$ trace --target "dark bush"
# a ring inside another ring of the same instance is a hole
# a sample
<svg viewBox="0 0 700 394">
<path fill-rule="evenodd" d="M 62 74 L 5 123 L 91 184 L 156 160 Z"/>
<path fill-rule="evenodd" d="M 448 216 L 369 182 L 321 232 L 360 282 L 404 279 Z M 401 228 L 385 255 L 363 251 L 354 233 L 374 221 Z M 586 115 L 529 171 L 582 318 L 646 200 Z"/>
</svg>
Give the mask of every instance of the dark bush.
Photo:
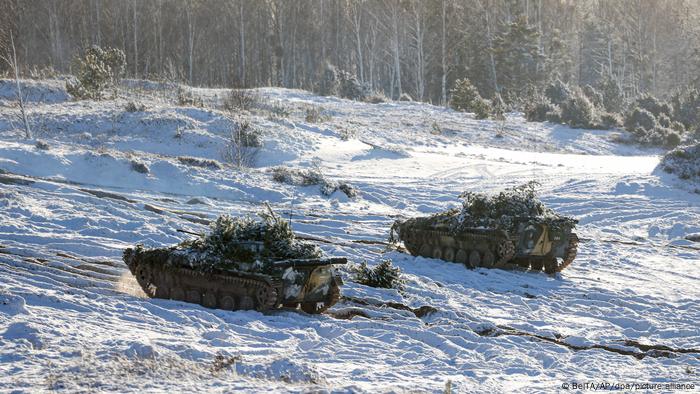
<svg viewBox="0 0 700 394">
<path fill-rule="evenodd" d="M 472 85 L 468 79 L 463 79 L 455 81 L 455 86 L 451 92 L 450 106 L 457 111 L 474 113 L 477 119 L 485 119 L 489 117 L 491 113 L 491 106 L 489 101 L 482 98 L 477 89 Z"/>
<path fill-rule="evenodd" d="M 505 103 L 500 94 L 496 93 L 496 94 L 492 102 L 492 111 L 491 116 L 494 120 L 503 122 L 507 119 L 505 115 L 507 111 L 507 107 Z"/>
<path fill-rule="evenodd" d="M 362 262 L 361 264 L 351 267 L 350 271 L 353 275 L 353 281 L 360 284 L 377 288 L 392 288 L 402 290 L 405 283 L 401 276 L 401 272 L 400 268 L 393 266 L 391 260 L 387 260 L 380 261 L 380 263 L 373 267 L 368 266 L 366 262 Z"/>
<path fill-rule="evenodd" d="M 181 156 L 177 158 L 180 163 L 190 166 L 206 168 L 217 169 L 221 169 L 222 167 L 220 163 L 215 160 L 199 158 L 187 156 Z"/>
<path fill-rule="evenodd" d="M 232 164 L 239 168 L 252 167 L 255 163 L 259 150 L 263 146 L 261 130 L 252 126 L 248 120 L 242 120 L 237 122 L 234 122 L 229 132 L 229 135 L 222 151 L 222 158 L 224 161 Z"/>
<path fill-rule="evenodd" d="M 560 105 L 564 104 L 570 97 L 572 93 L 567 84 L 566 84 L 557 78 L 549 84 L 545 90 L 545 95 L 549 100 L 551 102 L 555 104 Z"/>
<path fill-rule="evenodd" d="M 328 62 L 325 66 L 321 76 L 316 87 L 317 93 L 324 96 L 334 96 L 338 94 L 338 88 L 339 82 L 338 71 L 336 67 L 329 63 Z"/>
<path fill-rule="evenodd" d="M 345 182 L 339 183 L 326 179 L 318 167 L 307 169 L 296 169 L 280 166 L 272 169 L 272 179 L 277 182 L 297 186 L 307 186 L 318 185 L 322 195 L 326 196 L 330 196 L 338 190 L 344 193 L 348 198 L 356 198 L 359 194 L 359 190 L 350 184 Z"/>
<path fill-rule="evenodd" d="M 318 94 L 326 96 L 338 96 L 344 98 L 355 100 L 364 100 L 368 94 L 368 88 L 358 81 L 357 77 L 353 74 L 344 70 L 340 70 L 331 64 L 326 64 L 326 66 L 316 88 Z"/>
<path fill-rule="evenodd" d="M 352 185 L 344 182 L 345 183 L 340 183 L 338 186 L 338 190 L 339 190 L 345 194 L 348 198 L 354 198 L 358 196 L 359 194 L 359 189 Z"/>
<path fill-rule="evenodd" d="M 684 133 L 686 130 L 684 124 L 678 121 L 672 121 L 670 127 L 674 130 L 680 133 Z"/>
<path fill-rule="evenodd" d="M 623 120 L 621 115 L 617 113 L 609 113 L 607 112 L 600 115 L 600 125 L 607 129 L 615 128 L 623 126 Z"/>
<path fill-rule="evenodd" d="M 250 90 L 244 89 L 231 89 L 223 101 L 223 108 L 229 111 L 242 110 L 250 110 L 257 106 L 260 100 L 258 94 Z"/>
<path fill-rule="evenodd" d="M 338 72 L 339 84 L 339 90 L 338 92 L 341 97 L 353 100 L 364 100 L 367 95 L 367 90 L 365 86 L 361 83 L 359 81 L 355 75 L 349 72 L 342 70 Z"/>
<path fill-rule="evenodd" d="M 657 123 L 655 118 L 653 114 L 647 110 L 643 109 L 644 108 L 634 107 L 625 117 L 624 122 L 624 126 L 627 131 L 633 132 L 637 129 L 640 128 L 647 131 L 652 130 L 657 127 Z"/>
<path fill-rule="evenodd" d="M 561 107 L 561 118 L 563 122 L 575 128 L 589 128 L 593 126 L 596 116 L 595 107 L 589 100 L 582 91 L 578 90 L 569 95 L 570 96 Z"/>
<path fill-rule="evenodd" d="M 655 117 L 658 123 L 661 127 L 667 128 L 671 128 L 672 124 L 672 122 L 670 118 L 665 114 L 661 113 Z"/>
<path fill-rule="evenodd" d="M 616 81 L 608 77 L 607 77 L 598 85 L 598 89 L 602 95 L 603 107 L 610 113 L 617 113 L 621 112 L 623 104 L 623 98 L 622 91 Z"/>
<path fill-rule="evenodd" d="M 676 132 L 672 130 L 670 130 L 666 137 L 666 141 L 665 146 L 670 148 L 674 148 L 680 145 L 680 144 L 682 140 L 680 135 Z"/>
<path fill-rule="evenodd" d="M 555 106 L 555 108 L 546 113 L 546 120 L 550 122 L 559 124 L 563 123 L 563 120 L 561 114 L 561 109 Z"/>
<path fill-rule="evenodd" d="M 592 104 L 597 108 L 604 108 L 604 103 L 603 95 L 590 85 L 583 86 L 583 92 Z"/>
<path fill-rule="evenodd" d="M 677 148 L 667 153 L 661 161 L 661 165 L 664 171 L 675 174 L 682 179 L 700 182 L 700 143 L 695 143 L 697 144 Z"/>
<path fill-rule="evenodd" d="M 383 93 L 379 92 L 375 92 L 367 96 L 365 99 L 366 102 L 374 104 L 383 103 L 388 101 L 388 99 Z"/>
<path fill-rule="evenodd" d="M 146 164 L 140 162 L 135 160 L 132 160 L 130 164 L 132 170 L 138 172 L 138 173 L 147 174 L 149 173 L 149 169 Z"/>
<path fill-rule="evenodd" d="M 672 119 L 683 124 L 685 129 L 692 130 L 700 130 L 700 92 L 696 89 L 688 89 L 690 90 L 676 92 L 672 97 L 671 102 L 673 113 Z"/>
<path fill-rule="evenodd" d="M 553 104 L 545 97 L 541 95 L 535 96 L 533 101 L 526 102 L 524 109 L 526 120 L 532 122 L 543 122 L 547 120 L 547 114 L 550 112 L 558 112 L 559 110 L 557 105 Z"/>
<path fill-rule="evenodd" d="M 144 104 L 137 104 L 133 101 L 129 101 L 126 105 L 125 107 L 125 111 L 133 113 L 134 112 L 143 112 L 147 109 L 146 108 Z"/>
<path fill-rule="evenodd" d="M 49 150 L 50 148 L 49 144 L 43 141 L 37 140 L 35 144 L 35 147 L 40 150 Z"/>
<path fill-rule="evenodd" d="M 77 69 L 76 82 L 68 82 L 66 85 L 67 92 L 77 99 L 98 99 L 102 97 L 102 92 L 106 88 L 114 85 L 116 81 L 121 75 L 126 65 L 126 60 L 124 52 L 119 49 L 113 48 L 103 49 L 97 46 L 93 46 L 85 51 L 83 57 L 75 59 L 75 68 Z"/>
<path fill-rule="evenodd" d="M 647 94 L 645 94 L 636 99 L 633 107 L 638 107 L 646 110 L 658 118 L 662 113 L 668 117 L 672 116 L 672 111 L 671 106 L 667 103 L 659 100 L 655 97 Z"/>
<path fill-rule="evenodd" d="M 632 133 L 634 142 L 644 145 L 651 146 L 661 146 L 669 148 L 673 148 L 680 144 L 681 138 L 678 133 L 671 129 L 658 126 L 650 130 L 645 129 L 641 127 L 636 128 Z"/>
<path fill-rule="evenodd" d="M 473 110 L 476 119 L 485 119 L 489 118 L 492 113 L 492 109 L 489 100 L 481 98 L 476 100 L 473 104 Z"/>
<path fill-rule="evenodd" d="M 203 101 L 201 97 L 197 96 L 189 89 L 184 89 L 180 86 L 177 91 L 177 104 L 181 106 L 186 106 L 203 107 L 204 105 Z"/>
<path fill-rule="evenodd" d="M 306 108 L 305 115 L 305 121 L 309 123 L 318 123 L 326 121 L 330 119 L 330 115 L 324 114 L 324 108 L 317 106 L 311 106 Z"/>
</svg>

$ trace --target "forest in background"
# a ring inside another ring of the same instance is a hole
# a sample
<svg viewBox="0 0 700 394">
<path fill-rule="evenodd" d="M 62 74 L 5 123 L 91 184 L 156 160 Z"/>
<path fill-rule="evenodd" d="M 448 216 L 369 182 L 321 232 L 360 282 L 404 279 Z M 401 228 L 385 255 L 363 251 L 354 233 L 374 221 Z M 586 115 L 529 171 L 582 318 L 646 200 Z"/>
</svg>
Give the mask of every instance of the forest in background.
<svg viewBox="0 0 700 394">
<path fill-rule="evenodd" d="M 352 73 L 370 89 L 395 99 L 406 93 L 416 100 L 445 104 L 457 79 L 469 78 L 483 96 L 520 96 L 530 87 L 542 88 L 557 77 L 572 85 L 594 85 L 611 78 L 629 98 L 644 93 L 664 97 L 679 89 L 700 85 L 700 0 L 289 0 L 0 0 L 0 45 L 7 49 L 12 36 L 25 75 L 33 70 L 54 70 L 60 73 L 73 73 L 75 57 L 91 45 L 123 49 L 128 65 L 125 75 L 135 78 L 178 80 L 197 86 L 245 87 L 276 86 L 313 90 L 328 63 Z M 0 72 L 7 72 L 7 66 L 0 63 Z"/>
</svg>

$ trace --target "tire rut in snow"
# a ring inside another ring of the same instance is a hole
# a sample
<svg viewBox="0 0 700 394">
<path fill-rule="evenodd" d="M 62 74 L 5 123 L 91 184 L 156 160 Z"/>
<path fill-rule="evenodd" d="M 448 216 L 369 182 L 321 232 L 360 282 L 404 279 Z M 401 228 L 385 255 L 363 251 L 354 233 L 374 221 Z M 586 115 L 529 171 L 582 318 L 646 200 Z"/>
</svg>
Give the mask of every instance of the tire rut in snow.
<svg viewBox="0 0 700 394">
<path fill-rule="evenodd" d="M 700 358 L 700 349 L 692 349 L 674 348 L 663 345 L 645 345 L 633 340 L 625 340 L 622 345 L 628 347 L 633 347 L 639 349 L 639 351 L 618 348 L 613 346 L 597 344 L 585 345 L 577 345 L 566 342 L 560 337 L 554 338 L 518 330 L 511 327 L 499 325 L 493 328 L 475 332 L 484 337 L 514 336 L 524 336 L 547 342 L 553 343 L 570 349 L 576 351 L 581 351 L 598 349 L 622 355 L 632 356 L 640 360 L 649 357 L 657 358 L 662 357 L 671 358 L 676 357 L 680 354 L 692 354 L 697 353 L 697 358 Z"/>
<path fill-rule="evenodd" d="M 427 315 L 438 311 L 438 309 L 428 305 L 426 305 L 416 308 L 412 308 L 404 304 L 393 302 L 369 302 L 369 301 L 353 297 L 341 296 L 341 301 L 345 301 L 353 303 L 360 305 L 368 306 L 372 306 L 381 308 L 386 307 L 399 310 L 403 310 L 412 312 L 416 317 L 421 318 Z"/>
</svg>

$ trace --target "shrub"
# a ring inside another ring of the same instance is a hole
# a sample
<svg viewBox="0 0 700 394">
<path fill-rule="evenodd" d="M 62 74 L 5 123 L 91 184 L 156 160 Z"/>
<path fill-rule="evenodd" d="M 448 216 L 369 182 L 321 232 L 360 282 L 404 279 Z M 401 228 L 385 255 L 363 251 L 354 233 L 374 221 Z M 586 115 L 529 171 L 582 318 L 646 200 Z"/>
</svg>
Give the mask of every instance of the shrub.
<svg viewBox="0 0 700 394">
<path fill-rule="evenodd" d="M 544 122 L 547 118 L 547 114 L 550 112 L 558 112 L 559 110 L 558 106 L 552 103 L 545 97 L 541 95 L 536 95 L 532 101 L 528 101 L 525 105 L 524 109 L 526 120 L 532 122 Z"/>
<path fill-rule="evenodd" d="M 442 133 L 442 129 L 438 122 L 437 121 L 433 121 L 431 125 L 431 134 L 436 135 L 441 135 Z"/>
<path fill-rule="evenodd" d="M 335 66 L 329 63 L 328 62 L 325 66 L 316 88 L 317 94 L 324 96 L 333 96 L 338 94 L 338 86 L 339 84 L 338 71 Z"/>
<path fill-rule="evenodd" d="M 644 109 L 648 111 L 656 117 L 659 117 L 662 113 L 668 117 L 672 116 L 672 111 L 671 106 L 667 103 L 659 100 L 653 96 L 646 94 L 636 99 L 633 107 L 638 107 Z"/>
<path fill-rule="evenodd" d="M 77 71 L 76 82 L 68 82 L 65 87 L 69 94 L 78 99 L 98 99 L 102 97 L 102 93 L 104 89 L 113 85 L 122 73 L 126 65 L 126 60 L 123 50 L 112 48 L 103 49 L 97 46 L 94 46 L 86 50 L 82 58 L 76 58 L 75 60 Z"/>
<path fill-rule="evenodd" d="M 674 94 L 671 99 L 672 113 L 672 119 L 683 124 L 685 129 L 700 129 L 700 92 L 696 89 L 691 89 L 683 92 L 679 91 Z"/>
<path fill-rule="evenodd" d="M 315 106 L 311 106 L 306 108 L 305 115 L 305 121 L 309 123 L 316 123 L 323 122 L 329 120 L 330 116 L 322 114 L 324 111 L 322 107 Z"/>
<path fill-rule="evenodd" d="M 306 170 L 298 169 L 293 169 L 282 166 L 272 168 L 272 179 L 277 182 L 297 186 L 307 186 L 318 185 L 322 195 L 329 196 L 339 190 L 345 194 L 350 198 L 356 198 L 359 194 L 358 189 L 348 183 L 337 183 L 326 179 L 317 166 Z"/>
<path fill-rule="evenodd" d="M 353 281 L 360 284 L 376 288 L 392 288 L 400 290 L 404 288 L 405 281 L 402 277 L 400 268 L 393 266 L 391 260 L 386 259 L 381 261 L 380 263 L 373 267 L 368 266 L 366 261 L 349 269 L 353 276 Z"/>
<path fill-rule="evenodd" d="M 624 122 L 624 126 L 627 131 L 633 132 L 639 128 L 647 131 L 652 130 L 657 126 L 656 120 L 653 114 L 647 110 L 638 107 L 634 107 L 625 117 Z"/>
<path fill-rule="evenodd" d="M 359 189 L 349 183 L 343 182 L 339 184 L 338 185 L 338 190 L 339 190 L 345 194 L 348 198 L 354 198 L 358 196 L 359 196 Z"/>
<path fill-rule="evenodd" d="M 655 117 L 658 123 L 661 127 L 667 128 L 671 128 L 672 124 L 672 122 L 670 118 L 664 113 L 661 113 Z"/>
<path fill-rule="evenodd" d="M 603 106 L 607 112 L 613 113 L 620 112 L 622 109 L 623 100 L 622 91 L 616 81 L 608 77 L 607 76 L 598 86 L 600 93 L 601 91 L 603 102 Z"/>
<path fill-rule="evenodd" d="M 555 104 L 560 105 L 564 104 L 570 97 L 572 93 L 567 84 L 566 84 L 557 78 L 549 84 L 545 90 L 545 95 L 551 102 Z"/>
<path fill-rule="evenodd" d="M 507 109 L 506 105 L 502 98 L 500 94 L 496 93 L 496 94 L 493 100 L 492 111 L 491 117 L 495 120 L 502 122 L 506 120 L 505 116 Z"/>
<path fill-rule="evenodd" d="M 192 91 L 188 89 L 183 89 L 182 87 L 178 87 L 177 94 L 177 104 L 181 106 L 186 106 L 203 107 L 204 105 L 202 98 L 194 95 Z"/>
<path fill-rule="evenodd" d="M 242 110 L 250 110 L 259 104 L 260 98 L 255 92 L 245 89 L 231 89 L 223 101 L 223 108 L 229 111 Z"/>
<path fill-rule="evenodd" d="M 466 79 L 457 80 L 454 87 L 451 92 L 450 106 L 457 111 L 474 113 L 477 119 L 487 119 L 491 113 L 491 106 L 489 101 L 482 98 L 477 89 L 473 86 L 469 80 L 465 78 Z"/>
<path fill-rule="evenodd" d="M 674 130 L 680 133 L 684 133 L 686 130 L 684 124 L 678 121 L 672 121 L 670 127 Z"/>
<path fill-rule="evenodd" d="M 658 126 L 650 130 L 645 129 L 641 127 L 636 128 L 632 133 L 634 143 L 635 142 L 643 145 L 654 146 L 663 146 L 668 148 L 672 148 L 680 144 L 681 138 L 677 132 L 671 129 Z"/>
<path fill-rule="evenodd" d="M 292 169 L 282 166 L 272 168 L 272 179 L 277 182 L 299 186 L 319 185 L 327 182 L 318 168 L 314 168 L 305 170 L 296 169 Z"/>
<path fill-rule="evenodd" d="M 198 158 L 187 156 L 181 156 L 177 158 L 180 163 L 190 166 L 206 168 L 216 169 L 220 169 L 223 167 L 215 160 Z"/>
<path fill-rule="evenodd" d="M 489 100 L 481 98 L 477 98 L 473 103 L 472 111 L 474 112 L 476 119 L 485 119 L 489 118 L 492 112 L 491 104 L 490 104 Z"/>
<path fill-rule="evenodd" d="M 355 75 L 346 71 L 338 69 L 328 62 L 325 67 L 316 89 L 318 94 L 326 96 L 338 96 L 344 98 L 355 100 L 364 100 L 367 95 L 367 90 L 365 86 L 359 82 Z"/>
<path fill-rule="evenodd" d="M 663 158 L 660 165 L 665 172 L 676 174 L 680 179 L 689 180 L 700 182 L 700 143 L 695 143 L 697 144 L 677 148 L 667 153 Z"/>
<path fill-rule="evenodd" d="M 143 163 L 135 160 L 132 160 L 130 163 L 131 169 L 136 172 L 144 174 L 148 174 L 149 173 L 149 169 L 146 164 Z"/>
<path fill-rule="evenodd" d="M 338 72 L 339 84 L 338 92 L 341 97 L 354 100 L 364 100 L 367 95 L 367 90 L 365 86 L 360 83 L 355 75 L 349 72 L 342 70 Z"/>
<path fill-rule="evenodd" d="M 248 167 L 252 167 L 255 163 L 259 150 L 262 146 L 262 132 L 258 129 L 254 127 L 246 120 L 234 122 L 231 128 L 225 145 L 222 152 L 222 158 L 224 161 L 234 165 L 239 168 Z"/>
<path fill-rule="evenodd" d="M 473 110 L 476 119 L 488 119 L 492 113 L 491 104 L 489 100 L 481 98 L 476 100 L 473 104 L 474 104 Z"/>
<path fill-rule="evenodd" d="M 49 150 L 50 148 L 49 144 L 43 141 L 37 140 L 35 144 L 35 147 L 40 150 Z"/>
<path fill-rule="evenodd" d="M 666 136 L 666 141 L 665 146 L 670 148 L 674 148 L 680 145 L 681 141 L 682 141 L 681 137 L 678 133 L 673 130 L 670 130 L 668 134 Z"/>
<path fill-rule="evenodd" d="M 366 97 L 365 100 L 366 102 L 374 104 L 383 103 L 388 101 L 388 98 L 381 92 L 374 92 Z"/>
<path fill-rule="evenodd" d="M 604 103 L 603 95 L 590 85 L 583 86 L 583 93 L 595 107 L 600 108 L 604 108 L 603 101 Z"/>
<path fill-rule="evenodd" d="M 562 117 L 561 114 L 561 110 L 559 107 L 555 106 L 555 108 L 547 113 L 546 116 L 546 120 L 550 122 L 559 124 L 563 123 Z"/>
<path fill-rule="evenodd" d="M 609 113 L 607 112 L 600 115 L 600 123 L 604 128 L 608 129 L 620 127 L 623 125 L 623 120 L 621 116 L 617 113 Z"/>
<path fill-rule="evenodd" d="M 289 107 L 285 106 L 285 105 L 278 102 L 274 102 L 260 107 L 264 109 L 264 110 L 268 112 L 268 119 L 273 120 L 273 121 L 279 119 L 288 118 L 292 112 Z"/>
<path fill-rule="evenodd" d="M 595 118 L 595 108 L 588 98 L 581 91 L 577 89 L 561 107 L 561 117 L 562 121 L 575 128 L 588 128 L 592 126 Z"/>
<path fill-rule="evenodd" d="M 144 104 L 137 104 L 133 101 L 129 101 L 125 106 L 125 111 L 133 113 L 134 112 L 143 112 L 147 109 L 146 108 Z"/>
</svg>

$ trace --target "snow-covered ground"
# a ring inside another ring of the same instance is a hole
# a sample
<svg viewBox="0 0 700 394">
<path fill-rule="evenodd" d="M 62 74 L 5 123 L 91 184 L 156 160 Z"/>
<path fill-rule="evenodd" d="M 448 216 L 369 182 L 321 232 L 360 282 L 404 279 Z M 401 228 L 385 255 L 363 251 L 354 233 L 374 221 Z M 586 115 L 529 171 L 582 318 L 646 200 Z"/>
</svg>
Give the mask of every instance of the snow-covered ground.
<svg viewBox="0 0 700 394">
<path fill-rule="evenodd" d="M 242 115 L 263 131 L 264 146 L 253 169 L 194 167 L 180 162 L 179 155 L 219 160 L 230 121 L 217 109 L 175 106 L 171 87 L 135 81 L 115 99 L 100 101 L 70 101 L 59 81 L 29 82 L 31 119 L 37 137 L 49 145 L 48 151 L 23 138 L 9 82 L 0 82 L 0 392 L 11 391 L 198 391 L 442 391 L 448 386 L 455 392 L 556 391 L 565 383 L 700 383 L 700 245 L 684 238 L 700 232 L 700 193 L 657 168 L 661 152 L 616 144 L 613 132 L 571 129 L 544 123 L 526 123 L 520 115 L 511 113 L 505 123 L 473 120 L 473 116 L 419 103 L 369 104 L 316 96 L 302 91 L 272 88 L 257 89 L 267 107 Z M 314 316 L 292 311 L 259 312 L 214 310 L 181 302 L 144 298 L 121 259 L 122 250 L 139 242 L 151 246 L 171 245 L 188 236 L 175 230 L 204 231 L 204 222 L 223 213 L 255 213 L 263 200 L 290 217 L 296 232 L 330 241 L 321 245 L 325 253 L 373 263 L 388 257 L 406 273 L 406 291 L 367 288 L 346 278 L 342 300 L 327 314 Z M 350 241 L 385 241 L 393 220 L 437 211 L 460 204 L 457 195 L 464 190 L 493 191 L 533 180 L 540 182 L 542 199 L 556 210 L 579 218 L 579 258 L 555 278 L 542 273 L 478 269 L 386 250 L 382 244 Z M 278 164 L 300 169 L 317 165 L 329 179 L 348 181 L 361 190 L 360 198 L 350 199 L 339 192 L 325 198 L 316 187 L 298 187 L 273 183 L 269 169 Z M 305 122 L 305 110 L 312 106 L 321 107 L 328 118 L 318 124 Z M 194 89 L 212 104 L 225 95 L 224 90 Z M 125 112 L 128 99 L 147 106 L 144 112 Z M 654 351 L 627 341 L 670 347 L 675 351 Z M 132 161 L 147 165 L 147 174 L 132 170 Z M 435 308 L 431 314 L 413 313 L 425 306 Z M 214 364 L 218 354 L 232 365 Z"/>
</svg>

